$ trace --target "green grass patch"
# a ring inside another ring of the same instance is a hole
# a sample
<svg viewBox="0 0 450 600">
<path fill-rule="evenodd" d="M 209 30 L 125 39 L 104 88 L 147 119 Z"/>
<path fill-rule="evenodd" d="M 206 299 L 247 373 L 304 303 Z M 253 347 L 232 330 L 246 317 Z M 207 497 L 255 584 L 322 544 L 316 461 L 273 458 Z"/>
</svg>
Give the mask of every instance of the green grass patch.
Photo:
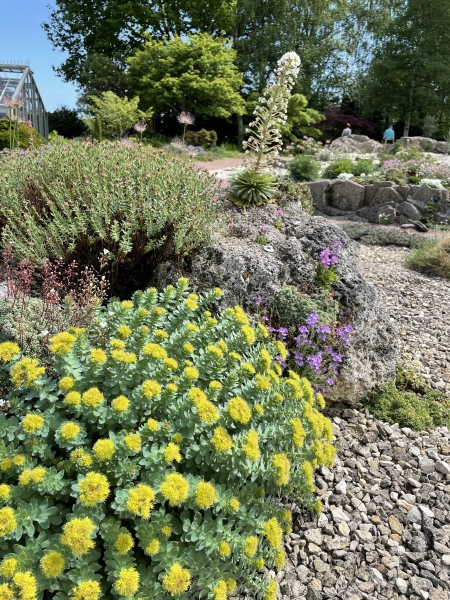
<svg viewBox="0 0 450 600">
<path fill-rule="evenodd" d="M 450 234 L 444 237 L 427 241 L 417 248 L 414 249 L 405 259 L 406 265 L 410 268 L 432 276 L 439 276 L 450 280 Z"/>
<path fill-rule="evenodd" d="M 376 418 L 391 423 L 397 423 L 402 427 L 408 427 L 414 430 L 424 430 L 433 429 L 437 427 L 450 425 L 450 399 L 440 392 L 433 389 L 429 383 L 420 375 L 412 365 L 399 364 L 397 368 L 396 379 L 379 386 L 375 386 L 368 394 L 363 403 Z"/>
</svg>

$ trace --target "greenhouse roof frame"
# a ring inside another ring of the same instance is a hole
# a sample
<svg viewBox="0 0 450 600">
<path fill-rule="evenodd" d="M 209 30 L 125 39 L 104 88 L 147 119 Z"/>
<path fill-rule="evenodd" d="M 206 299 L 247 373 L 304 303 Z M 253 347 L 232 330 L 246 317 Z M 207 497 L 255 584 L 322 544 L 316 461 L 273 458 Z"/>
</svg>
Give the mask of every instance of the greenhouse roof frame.
<svg viewBox="0 0 450 600">
<path fill-rule="evenodd" d="M 31 121 L 36 131 L 46 139 L 48 139 L 48 115 L 34 78 L 33 73 L 29 65 L 7 62 L 0 62 L 0 118 L 8 116 L 17 117 L 17 110 L 19 111 L 18 116 L 24 121 Z M 13 98 L 17 98 L 23 101 L 23 105 L 17 109 L 8 107 L 7 103 Z"/>
</svg>

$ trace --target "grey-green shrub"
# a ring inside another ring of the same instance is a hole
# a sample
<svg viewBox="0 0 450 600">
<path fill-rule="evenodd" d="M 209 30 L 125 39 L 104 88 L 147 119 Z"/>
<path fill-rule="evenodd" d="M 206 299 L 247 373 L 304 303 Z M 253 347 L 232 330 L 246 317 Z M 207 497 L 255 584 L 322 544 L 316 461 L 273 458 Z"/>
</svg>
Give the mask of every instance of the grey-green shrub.
<svg viewBox="0 0 450 600">
<path fill-rule="evenodd" d="M 208 130 L 202 129 L 199 131 L 187 131 L 185 135 L 185 143 L 190 144 L 196 146 L 201 146 L 205 148 L 213 147 L 217 145 L 217 133 L 213 130 Z"/>
<path fill-rule="evenodd" d="M 351 173 L 352 173 L 356 176 L 363 174 L 369 175 L 375 171 L 375 166 L 371 159 L 359 159 L 353 163 L 352 169 Z"/>
<path fill-rule="evenodd" d="M 309 214 L 313 214 L 315 209 L 314 206 L 311 191 L 309 185 L 305 182 L 301 182 L 289 180 L 282 180 L 279 184 L 275 199 L 278 204 L 282 205 L 286 202 L 300 202 L 303 211 Z"/>
<path fill-rule="evenodd" d="M 30 128 L 26 123 L 19 123 L 19 134 L 15 133 L 15 148 L 26 149 L 33 147 L 37 147 L 45 143 L 44 139 L 34 128 Z M 10 122 L 12 128 L 16 128 L 16 124 L 13 120 L 12 124 L 8 118 L 2 118 L 0 121 L 0 150 L 6 149 L 10 149 Z"/>
<path fill-rule="evenodd" d="M 320 169 L 318 162 L 310 156 L 306 155 L 299 155 L 290 162 L 288 167 L 290 175 L 295 179 L 301 181 L 318 179 L 319 175 Z"/>
<path fill-rule="evenodd" d="M 149 272 L 159 259 L 184 255 L 207 242 L 218 221 L 215 197 L 216 184 L 211 176 L 177 159 L 141 146 L 128 147 L 112 142 L 95 143 L 86 142 L 52 145 L 3 162 L 0 169 L 0 188 L 3 192 L 0 207 L 0 224 L 6 224 L 1 242 L 11 244 L 18 259 L 26 258 L 35 263 L 42 263 L 45 257 L 77 261 L 78 265 L 97 264 L 100 253 L 107 249 L 112 259 L 111 284 L 113 290 L 125 273 Z"/>
<path fill-rule="evenodd" d="M 353 161 L 349 158 L 340 158 L 333 162 L 329 166 L 325 172 L 325 176 L 330 179 L 334 179 L 338 177 L 342 173 L 352 173 L 353 165 Z"/>
<path fill-rule="evenodd" d="M 295 286 L 285 285 L 277 295 L 274 301 L 273 310 L 280 318 L 283 324 L 287 326 L 294 326 L 303 324 L 308 316 L 312 313 L 316 313 L 320 315 L 320 325 L 328 324 L 336 320 L 339 309 L 338 303 L 333 299 L 331 295 L 324 292 L 312 295 L 301 294 Z"/>
</svg>

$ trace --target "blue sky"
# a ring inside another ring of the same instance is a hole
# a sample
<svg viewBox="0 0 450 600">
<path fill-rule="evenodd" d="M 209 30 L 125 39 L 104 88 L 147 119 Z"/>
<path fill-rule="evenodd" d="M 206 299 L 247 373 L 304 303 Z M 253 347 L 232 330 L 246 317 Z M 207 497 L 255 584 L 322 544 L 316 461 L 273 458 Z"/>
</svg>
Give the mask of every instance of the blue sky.
<svg viewBox="0 0 450 600">
<path fill-rule="evenodd" d="M 46 20 L 49 13 L 48 5 L 53 3 L 48 0 L 19 0 L 17 4 L 7 0 L 0 0 L 0 61 L 28 61 L 33 72 L 37 85 L 45 104 L 47 110 L 52 111 L 60 105 L 75 106 L 77 96 L 76 87 L 70 83 L 66 83 L 53 71 L 52 66 L 59 66 L 64 59 L 64 53 L 53 50 L 52 46 L 41 26 L 42 21 Z"/>
</svg>

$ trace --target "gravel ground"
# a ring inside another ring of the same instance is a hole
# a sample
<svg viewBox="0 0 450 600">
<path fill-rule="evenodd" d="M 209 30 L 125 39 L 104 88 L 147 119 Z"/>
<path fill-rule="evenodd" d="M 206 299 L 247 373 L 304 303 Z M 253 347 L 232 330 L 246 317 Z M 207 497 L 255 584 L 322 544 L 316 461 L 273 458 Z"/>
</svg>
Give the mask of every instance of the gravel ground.
<svg viewBox="0 0 450 600">
<path fill-rule="evenodd" d="M 430 380 L 433 387 L 450 394 L 450 281 L 440 278 L 426 276 L 406 268 L 403 261 L 409 250 L 399 247 L 388 246 L 384 247 L 361 245 L 360 267 L 367 280 L 376 286 L 382 300 L 398 327 L 401 353 L 409 355 L 420 361 L 423 366 L 421 370 L 424 377 Z"/>
<path fill-rule="evenodd" d="M 285 568 L 277 573 L 270 571 L 265 575 L 275 577 L 279 584 L 279 600 L 450 600 L 450 503 L 450 432 L 446 427 L 430 432 L 416 432 L 376 420 L 366 411 L 334 406 L 329 414 L 333 420 L 337 456 L 334 468 L 320 467 L 315 478 L 317 492 L 323 503 L 323 512 L 312 519 L 293 506 L 293 533 L 285 538 L 284 545 L 288 559 Z"/>
</svg>

